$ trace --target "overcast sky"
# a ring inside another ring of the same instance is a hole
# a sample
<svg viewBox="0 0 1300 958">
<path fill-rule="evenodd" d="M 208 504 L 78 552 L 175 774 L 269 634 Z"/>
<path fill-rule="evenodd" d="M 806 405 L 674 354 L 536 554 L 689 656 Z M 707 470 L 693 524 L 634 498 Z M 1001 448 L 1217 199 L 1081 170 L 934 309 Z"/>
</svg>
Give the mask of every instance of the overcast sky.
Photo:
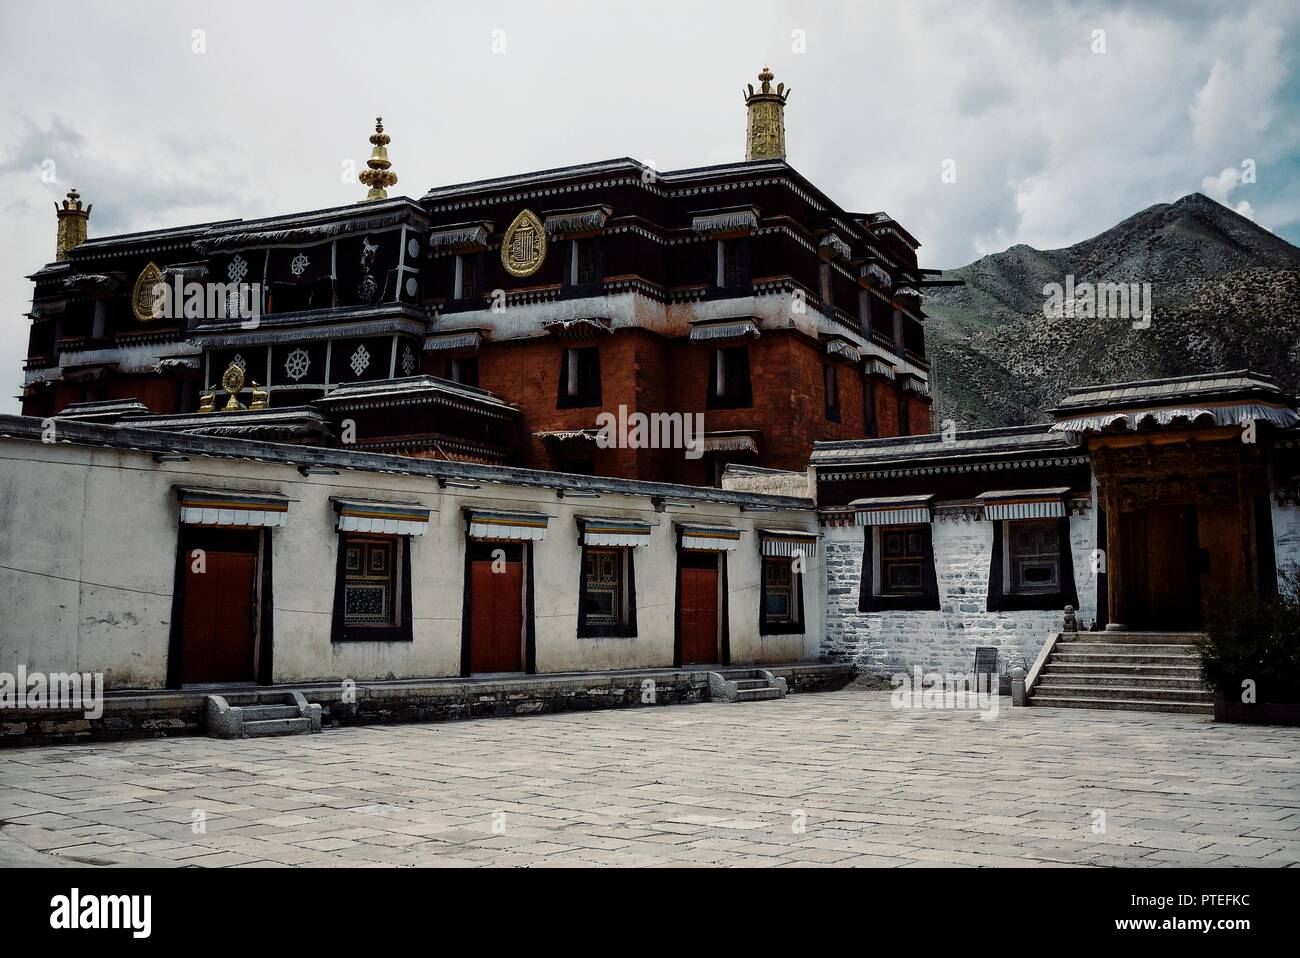
<svg viewBox="0 0 1300 958">
<path fill-rule="evenodd" d="M 0 212 L 1 411 L 13 411 L 26 347 L 30 284 L 24 277 L 54 256 L 54 203 L 74 184 L 93 205 L 90 235 L 320 208 L 361 199 L 366 191 L 344 165 L 364 166 L 373 119 L 382 113 L 399 182 L 393 193 L 419 198 L 429 187 L 628 155 L 667 170 L 743 159 L 745 114 L 740 92 L 765 63 L 792 89 L 786 119 L 789 162 L 848 210 L 891 212 L 922 242 L 921 265 L 951 268 L 1019 242 L 1051 249 L 1094 235 L 1140 209 L 1201 190 L 1295 243 L 1300 239 L 1300 5 L 1291 0 L 1162 3 L 930 2 L 889 3 L 757 0 L 357 2 L 269 0 L 42 2 L 0 6 Z M 1244 160 L 1254 160 L 1256 183 L 1239 183 Z M 952 160 L 956 182 L 943 182 L 944 161 Z"/>
</svg>

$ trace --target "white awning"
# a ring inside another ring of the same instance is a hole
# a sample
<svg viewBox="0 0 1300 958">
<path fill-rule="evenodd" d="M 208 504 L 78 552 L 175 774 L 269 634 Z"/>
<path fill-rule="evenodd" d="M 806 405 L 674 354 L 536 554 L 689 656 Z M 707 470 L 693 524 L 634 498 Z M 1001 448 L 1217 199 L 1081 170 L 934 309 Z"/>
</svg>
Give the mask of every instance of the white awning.
<svg viewBox="0 0 1300 958">
<path fill-rule="evenodd" d="M 859 348 L 852 343 L 842 340 L 831 340 L 827 342 L 826 349 L 828 356 L 839 356 L 853 362 L 858 362 L 861 358 Z"/>
<path fill-rule="evenodd" d="M 580 518 L 584 544 L 591 546 L 640 546 L 648 544 L 652 529 L 651 523 L 633 520 L 590 518 Z"/>
<path fill-rule="evenodd" d="M 816 556 L 819 534 L 803 530 L 785 529 L 760 529 L 761 555 L 766 556 L 793 557 L 798 554 L 808 557 Z"/>
<path fill-rule="evenodd" d="M 757 229 L 757 210 L 752 207 L 740 207 L 734 209 L 720 210 L 692 216 L 692 229 L 698 232 L 709 233 L 726 233 Z"/>
<path fill-rule="evenodd" d="M 548 519 L 546 515 L 534 513 L 506 512 L 472 509 L 466 511 L 469 526 L 468 533 L 470 538 L 482 540 L 511 541 L 542 541 L 545 537 Z"/>
<path fill-rule="evenodd" d="M 755 321 L 751 319 L 743 319 L 734 321 L 701 323 L 696 323 L 691 326 L 689 337 L 690 341 L 709 341 L 733 339 L 739 339 L 749 336 L 756 338 L 760 337 L 760 331 Z"/>
<path fill-rule="evenodd" d="M 559 236 L 575 233 L 593 232 L 603 229 L 612 212 L 611 207 L 600 206 L 587 208 L 558 211 L 545 215 L 544 228 L 548 235 Z"/>
<path fill-rule="evenodd" d="M 425 351 L 442 351 L 468 349 L 477 351 L 484 338 L 482 332 L 478 330 L 464 330 L 458 331 L 432 334 L 426 337 L 423 347 Z"/>
<path fill-rule="evenodd" d="M 452 226 L 429 232 L 428 242 L 431 249 L 436 250 L 481 249 L 485 248 L 491 231 L 491 223 L 472 223 Z"/>
<path fill-rule="evenodd" d="M 886 362 L 877 358 L 868 358 L 864 364 L 864 373 L 869 376 L 879 376 L 888 380 L 895 380 L 895 373 L 892 367 Z"/>
<path fill-rule="evenodd" d="M 849 504 L 855 511 L 857 525 L 880 526 L 925 523 L 931 522 L 931 512 L 930 505 L 933 495 L 919 496 L 887 497 L 855 500 Z"/>
<path fill-rule="evenodd" d="M 682 549 L 694 551 L 736 551 L 742 534 L 741 530 L 729 527 L 689 525 L 680 525 L 680 543 Z"/>
<path fill-rule="evenodd" d="M 430 512 L 429 508 L 407 503 L 396 503 L 334 497 L 333 502 L 338 515 L 338 530 L 342 532 L 377 533 L 401 535 L 422 535 L 428 527 Z"/>
<path fill-rule="evenodd" d="M 983 493 L 976 497 L 984 503 L 984 518 L 993 521 L 1038 518 L 1059 518 L 1067 516 L 1064 497 L 1069 487 L 1044 489 L 993 491 Z"/>
<path fill-rule="evenodd" d="M 757 454 L 758 450 L 756 438 L 753 434 L 741 433 L 706 433 L 703 438 L 703 452 L 710 453 L 739 452 Z"/>
<path fill-rule="evenodd" d="M 208 526 L 275 527 L 286 525 L 289 500 L 285 497 L 267 493 L 240 493 L 209 489 L 177 488 L 180 504 L 180 520 L 183 524 Z"/>
</svg>

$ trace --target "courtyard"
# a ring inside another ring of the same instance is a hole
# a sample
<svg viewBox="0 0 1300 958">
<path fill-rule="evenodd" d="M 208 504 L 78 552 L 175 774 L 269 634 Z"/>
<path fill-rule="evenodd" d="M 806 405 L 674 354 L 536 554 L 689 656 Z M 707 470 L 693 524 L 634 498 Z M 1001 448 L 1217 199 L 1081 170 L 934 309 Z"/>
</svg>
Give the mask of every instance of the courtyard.
<svg viewBox="0 0 1300 958">
<path fill-rule="evenodd" d="M 708 704 L 454 722 L 329 729 L 318 735 L 226 741 L 196 737 L 0 751 L 0 866 L 799 866 L 1293 866 L 1300 861 L 1300 733 L 1296 729 L 1215 724 L 1209 717 L 1130 712 L 1003 707 L 990 719 L 971 711 L 894 710 L 888 693 L 852 689 L 737 705 Z"/>
</svg>

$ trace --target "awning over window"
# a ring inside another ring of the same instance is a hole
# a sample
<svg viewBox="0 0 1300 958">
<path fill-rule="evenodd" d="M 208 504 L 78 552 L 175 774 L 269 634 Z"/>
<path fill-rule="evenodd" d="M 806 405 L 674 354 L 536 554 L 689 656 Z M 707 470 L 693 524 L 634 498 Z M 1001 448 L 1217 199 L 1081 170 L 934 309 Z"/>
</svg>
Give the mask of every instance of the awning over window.
<svg viewBox="0 0 1300 958">
<path fill-rule="evenodd" d="M 580 518 L 584 544 L 591 546 L 639 546 L 648 544 L 652 529 L 651 523 L 634 520 L 591 518 Z"/>
<path fill-rule="evenodd" d="M 882 360 L 877 358 L 869 358 L 864 363 L 864 373 L 869 376 L 878 376 L 888 380 L 892 380 L 896 377 L 893 369 L 889 364 Z"/>
<path fill-rule="evenodd" d="M 597 231 L 603 229 L 607 220 L 612 214 L 611 208 L 606 206 L 553 211 L 545 216 L 544 228 L 548 235 L 556 236 Z"/>
<path fill-rule="evenodd" d="M 680 542 L 683 549 L 697 551 L 734 551 L 738 546 L 742 534 L 741 530 L 729 527 L 690 525 L 681 525 L 679 528 L 681 537 Z"/>
<path fill-rule="evenodd" d="M 608 319 L 587 317 L 543 322 L 542 327 L 548 334 L 557 339 L 568 342 L 578 342 L 592 339 L 611 332 L 611 325 Z"/>
<path fill-rule="evenodd" d="M 733 321 L 698 323 L 691 325 L 689 337 L 691 341 L 708 341 L 741 339 L 747 336 L 757 338 L 761 335 L 755 320 L 749 319 L 742 319 Z"/>
<path fill-rule="evenodd" d="M 429 508 L 407 503 L 395 503 L 334 497 L 333 502 L 338 515 L 338 530 L 343 532 L 378 533 L 402 535 L 422 535 L 428 527 L 430 512 Z"/>
<path fill-rule="evenodd" d="M 424 351 L 478 350 L 484 338 L 482 332 L 477 329 L 465 330 L 431 334 L 424 340 Z"/>
<path fill-rule="evenodd" d="M 429 232 L 428 240 L 430 248 L 434 250 L 465 250 L 486 248 L 487 242 L 492 229 L 492 223 L 462 223 Z"/>
<path fill-rule="evenodd" d="M 852 362 L 857 362 L 861 358 L 859 349 L 853 343 L 843 340 L 829 340 L 826 345 L 826 349 L 828 356 L 839 356 Z"/>
<path fill-rule="evenodd" d="M 263 493 L 243 493 L 197 488 L 177 488 L 180 504 L 180 520 L 183 524 L 209 526 L 276 527 L 286 525 L 289 500 L 285 496 Z"/>
<path fill-rule="evenodd" d="M 1014 519 L 1041 518 L 1060 518 L 1066 515 L 1064 497 L 1069 487 L 1056 488 L 1021 490 L 991 491 L 983 493 L 976 498 L 983 502 L 985 518 L 992 521 Z"/>
<path fill-rule="evenodd" d="M 745 453 L 758 454 L 756 433 L 747 431 L 705 433 L 703 439 L 703 452 L 708 453 Z"/>
<path fill-rule="evenodd" d="M 472 509 L 467 511 L 469 526 L 469 535 L 472 539 L 506 541 L 542 541 L 545 537 L 548 519 L 545 514 L 514 512 L 507 512 Z"/>
<path fill-rule="evenodd" d="M 753 207 L 737 207 L 727 209 L 703 212 L 692 217 L 692 230 L 704 233 L 726 233 L 742 231 L 751 231 L 757 228 L 757 210 Z"/>
<path fill-rule="evenodd" d="M 933 495 L 918 496 L 886 497 L 854 500 L 849 506 L 854 509 L 857 525 L 881 526 L 931 522 L 931 511 L 930 506 Z"/>
<path fill-rule="evenodd" d="M 765 556 L 794 557 L 797 553 L 807 557 L 814 557 L 817 553 L 818 533 L 803 530 L 785 529 L 760 529 L 761 554 Z"/>
</svg>

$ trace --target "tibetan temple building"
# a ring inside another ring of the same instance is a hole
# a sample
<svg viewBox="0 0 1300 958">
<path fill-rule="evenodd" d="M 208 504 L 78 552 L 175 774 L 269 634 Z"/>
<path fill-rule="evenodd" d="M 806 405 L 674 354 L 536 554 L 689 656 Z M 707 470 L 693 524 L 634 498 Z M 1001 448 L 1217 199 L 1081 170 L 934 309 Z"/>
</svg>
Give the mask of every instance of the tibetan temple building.
<svg viewBox="0 0 1300 958">
<path fill-rule="evenodd" d="M 0 538 L 0 591 L 26 597 L 0 619 L 0 666 L 102 672 L 114 691 L 317 683 L 327 705 L 341 679 L 367 683 L 374 718 L 432 699 L 385 683 L 496 675 L 597 672 L 688 669 L 655 680 L 729 699 L 773 697 L 858 671 L 1027 669 L 1029 704 L 1208 710 L 1187 643 L 1216 602 L 1276 590 L 1282 570 L 1300 563 L 1300 419 L 1293 396 L 1252 371 L 1074 388 L 1039 426 L 933 433 L 922 293 L 939 275 L 918 265 L 918 241 L 888 214 L 845 210 L 785 161 L 785 89 L 766 69 L 749 89 L 745 160 L 664 174 L 628 158 L 431 189 L 417 199 L 387 195 L 396 182 L 382 122 L 376 123 L 362 201 L 345 207 L 88 239 L 89 208 L 74 189 L 58 211 L 57 259 L 36 272 L 20 416 L 0 416 L 0 491 L 10 534 Z"/>
</svg>

